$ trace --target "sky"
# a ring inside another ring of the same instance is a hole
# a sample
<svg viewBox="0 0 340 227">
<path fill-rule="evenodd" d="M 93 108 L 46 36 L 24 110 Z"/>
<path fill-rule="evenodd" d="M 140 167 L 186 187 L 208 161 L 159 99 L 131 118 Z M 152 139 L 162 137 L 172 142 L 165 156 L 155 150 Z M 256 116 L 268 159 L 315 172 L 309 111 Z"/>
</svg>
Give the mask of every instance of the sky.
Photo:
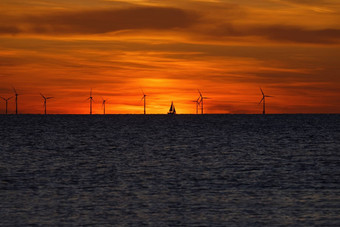
<svg viewBox="0 0 340 227">
<path fill-rule="evenodd" d="M 266 95 L 274 96 L 266 99 L 266 112 L 274 114 L 285 113 L 340 113 L 340 0 L 181 0 L 129 0 L 123 1 L 100 0 L 0 0 L 0 96 L 5 98 L 13 96 L 13 86 L 19 94 L 18 101 L 19 113 L 39 114 L 44 112 L 43 100 L 39 93 L 55 97 L 47 101 L 47 112 L 51 114 L 89 114 L 89 95 L 92 88 L 94 101 L 93 114 L 103 114 L 102 98 L 107 100 L 106 114 L 143 114 L 142 89 L 147 96 L 147 114 L 162 114 L 167 112 L 172 100 L 179 114 L 195 114 L 195 101 L 198 97 L 198 88 L 208 99 L 204 100 L 204 113 L 257 114 L 262 112 L 260 86 Z M 8 113 L 15 113 L 15 101 L 10 99 Z M 0 98 L 0 113 L 5 113 L 5 102 Z"/>
</svg>

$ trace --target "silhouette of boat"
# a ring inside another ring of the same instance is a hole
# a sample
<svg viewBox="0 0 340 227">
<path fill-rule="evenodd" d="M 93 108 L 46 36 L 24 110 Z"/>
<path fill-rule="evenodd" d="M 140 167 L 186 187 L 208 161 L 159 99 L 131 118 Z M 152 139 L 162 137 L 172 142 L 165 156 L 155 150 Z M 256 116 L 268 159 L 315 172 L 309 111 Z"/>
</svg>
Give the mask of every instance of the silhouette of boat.
<svg viewBox="0 0 340 227">
<path fill-rule="evenodd" d="M 172 115 L 176 114 L 175 106 L 174 105 L 172 101 L 168 114 L 172 114 Z"/>
</svg>

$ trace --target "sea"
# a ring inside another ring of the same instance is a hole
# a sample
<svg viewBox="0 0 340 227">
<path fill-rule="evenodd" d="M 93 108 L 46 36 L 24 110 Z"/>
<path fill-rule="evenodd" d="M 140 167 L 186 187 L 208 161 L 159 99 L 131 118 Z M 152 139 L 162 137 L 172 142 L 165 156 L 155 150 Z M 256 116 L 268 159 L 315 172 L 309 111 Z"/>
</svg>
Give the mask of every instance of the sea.
<svg viewBox="0 0 340 227">
<path fill-rule="evenodd" d="M 208 115 L 0 115 L 0 226 L 206 226 L 340 226 L 340 114 L 242 115 Z"/>
</svg>

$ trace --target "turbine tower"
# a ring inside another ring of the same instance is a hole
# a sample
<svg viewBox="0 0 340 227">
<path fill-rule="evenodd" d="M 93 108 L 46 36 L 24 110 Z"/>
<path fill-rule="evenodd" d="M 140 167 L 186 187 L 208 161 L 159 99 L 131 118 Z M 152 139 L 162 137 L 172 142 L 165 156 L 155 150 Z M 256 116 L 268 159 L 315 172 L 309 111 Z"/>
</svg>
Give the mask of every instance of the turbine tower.
<svg viewBox="0 0 340 227">
<path fill-rule="evenodd" d="M 15 95 L 15 102 L 16 108 L 15 113 L 18 114 L 18 97 L 19 95 L 14 87 L 13 88 Z"/>
<path fill-rule="evenodd" d="M 52 98 L 54 97 L 46 97 L 42 94 L 40 92 L 40 94 L 44 100 L 44 114 L 46 115 L 47 114 L 46 110 L 46 106 L 47 100 Z"/>
<path fill-rule="evenodd" d="M 198 91 L 200 95 L 199 98 L 199 100 L 200 98 L 199 103 L 201 107 L 201 114 L 204 114 L 203 110 L 204 110 L 203 104 L 203 100 L 206 99 L 210 99 L 207 97 L 203 97 L 201 92 L 200 91 L 199 89 Z"/>
<path fill-rule="evenodd" d="M 8 112 L 7 113 L 8 105 L 8 101 L 14 96 L 7 98 L 7 99 L 3 97 L 1 97 L 6 103 L 6 116 Z"/>
<path fill-rule="evenodd" d="M 105 105 L 107 100 L 106 100 L 102 98 L 103 114 L 105 115 L 106 114 L 105 110 L 106 112 Z"/>
<path fill-rule="evenodd" d="M 263 103 L 263 115 L 265 115 L 265 98 L 268 97 L 272 97 L 274 96 L 269 96 L 264 94 L 263 90 L 260 88 L 262 95 L 263 96 L 260 102 L 259 103 L 260 105 L 262 101 Z"/>
<path fill-rule="evenodd" d="M 92 104 L 93 100 L 92 93 L 92 88 L 91 88 L 90 92 L 90 96 L 86 99 L 89 100 L 90 100 L 90 115 L 92 115 Z"/>
<path fill-rule="evenodd" d="M 142 89 L 143 96 L 141 100 L 141 101 L 144 100 L 144 116 L 146 113 L 146 96 L 147 96 Z"/>
</svg>

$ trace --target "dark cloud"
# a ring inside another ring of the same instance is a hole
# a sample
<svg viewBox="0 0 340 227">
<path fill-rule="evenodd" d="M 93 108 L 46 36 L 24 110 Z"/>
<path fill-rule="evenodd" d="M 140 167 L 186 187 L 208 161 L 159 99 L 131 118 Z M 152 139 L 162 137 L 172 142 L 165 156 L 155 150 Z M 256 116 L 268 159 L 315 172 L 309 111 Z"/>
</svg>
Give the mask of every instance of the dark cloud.
<svg viewBox="0 0 340 227">
<path fill-rule="evenodd" d="M 328 29 L 310 30 L 303 28 L 295 26 L 274 25 L 270 26 L 262 26 L 240 27 L 236 27 L 231 24 L 223 24 L 214 29 L 208 34 L 218 37 L 217 38 L 235 37 L 254 36 L 263 37 L 269 40 L 280 42 L 306 43 L 321 44 L 333 44 L 340 43 L 340 29 Z"/>
<path fill-rule="evenodd" d="M 15 34 L 26 33 L 52 35 L 93 34 L 100 34 L 125 30 L 179 30 L 183 33 L 190 34 L 193 39 L 203 38 L 209 41 L 216 39 L 221 40 L 238 37 L 250 37 L 246 40 L 252 41 L 251 37 L 260 37 L 270 41 L 281 43 L 298 43 L 321 44 L 340 44 L 340 29 L 307 29 L 302 27 L 285 25 L 260 25 L 238 26 L 231 23 L 222 23 L 215 20 L 210 20 L 193 11 L 170 7 L 131 7 L 129 8 L 77 11 L 76 12 L 64 11 L 62 12 L 37 15 L 29 15 L 16 17 L 3 15 L 0 16 L 0 34 Z M 231 22 L 233 19 L 227 19 Z"/>
<path fill-rule="evenodd" d="M 11 34 L 13 35 L 21 32 L 21 30 L 15 26 L 1 26 L 0 24 L 0 34 Z"/>
<path fill-rule="evenodd" d="M 255 34 L 260 36 L 264 36 L 270 40 L 281 41 L 293 42 L 300 43 L 317 43 L 332 44 L 340 42 L 340 29 L 332 29 L 310 30 L 304 29 L 299 27 L 289 26 L 269 26 L 271 27 L 256 28 L 250 31 Z"/>
<path fill-rule="evenodd" d="M 37 33 L 60 34 L 96 34 L 112 32 L 121 30 L 138 29 L 153 29 L 160 30 L 164 29 L 185 28 L 197 23 L 199 16 L 195 13 L 176 8 L 154 7 L 133 7 L 135 8 L 96 10 L 90 11 L 68 12 L 56 13 L 37 16 L 27 16 L 23 18 L 23 22 L 29 27 L 30 32 Z"/>
<path fill-rule="evenodd" d="M 195 12 L 182 9 L 169 7 L 129 7 L 131 8 L 92 10 L 70 12 L 70 11 L 37 15 L 23 16 L 17 17 L 2 15 L 0 19 L 0 34 L 9 34 L 28 33 L 54 35 L 55 34 L 65 35 L 70 34 L 98 34 L 126 30 L 140 30 L 144 29 L 151 30 L 161 30 L 182 29 L 182 32 L 190 32 L 195 39 L 201 35 L 207 38 L 224 39 L 232 37 L 242 37 L 253 36 L 262 37 L 268 40 L 282 43 L 286 42 L 295 43 L 328 44 L 336 44 L 340 43 L 340 29 L 328 29 L 310 30 L 300 27 L 295 26 L 279 25 L 264 26 L 260 25 L 244 26 L 236 26 L 231 23 L 226 23 L 218 25 L 218 21 L 211 21 L 203 18 L 203 16 Z"/>
<path fill-rule="evenodd" d="M 297 4 L 313 5 L 324 5 L 328 3 L 328 1 L 324 0 L 282 0 L 280 1 L 285 2 Z"/>
</svg>

